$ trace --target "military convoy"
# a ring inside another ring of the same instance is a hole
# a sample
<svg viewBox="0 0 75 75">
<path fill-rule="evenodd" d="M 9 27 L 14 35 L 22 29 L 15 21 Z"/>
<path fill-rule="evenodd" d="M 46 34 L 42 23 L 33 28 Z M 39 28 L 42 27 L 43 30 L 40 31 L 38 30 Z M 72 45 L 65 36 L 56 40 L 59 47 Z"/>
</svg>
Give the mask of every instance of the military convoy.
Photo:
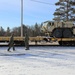
<svg viewBox="0 0 75 75">
<path fill-rule="evenodd" d="M 54 40 L 58 41 L 59 45 L 75 45 L 75 28 L 74 23 L 69 21 L 63 22 L 59 22 L 53 21 L 55 22 L 51 21 L 45 21 L 47 22 L 43 22 L 42 25 L 42 29 L 41 30 L 46 33 L 50 33 L 49 34 L 51 38 L 50 40 L 52 41 L 56 41 Z"/>
</svg>

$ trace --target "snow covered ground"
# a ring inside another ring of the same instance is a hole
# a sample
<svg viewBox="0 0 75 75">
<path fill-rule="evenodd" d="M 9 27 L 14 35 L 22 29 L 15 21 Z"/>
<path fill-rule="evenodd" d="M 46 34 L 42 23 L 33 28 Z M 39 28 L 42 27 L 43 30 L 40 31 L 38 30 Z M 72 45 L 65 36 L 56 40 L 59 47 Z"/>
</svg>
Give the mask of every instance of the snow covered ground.
<svg viewBox="0 0 75 75">
<path fill-rule="evenodd" d="M 31 47 L 29 48 L 31 49 L 26 51 L 24 47 L 16 47 L 16 51 L 12 51 L 12 50 L 11 48 L 11 52 L 7 52 L 7 47 L 0 47 L 0 75 L 75 75 L 75 47 L 51 47 L 47 46 L 49 47 Z"/>
</svg>

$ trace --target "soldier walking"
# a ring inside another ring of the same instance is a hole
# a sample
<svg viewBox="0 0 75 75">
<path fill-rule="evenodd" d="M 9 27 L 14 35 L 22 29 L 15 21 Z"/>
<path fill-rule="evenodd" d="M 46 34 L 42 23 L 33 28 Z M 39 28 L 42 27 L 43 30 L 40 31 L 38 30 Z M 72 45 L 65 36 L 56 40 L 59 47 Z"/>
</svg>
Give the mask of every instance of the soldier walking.
<svg viewBox="0 0 75 75">
<path fill-rule="evenodd" d="M 26 49 L 24 50 L 29 50 L 29 37 L 27 33 L 25 35 L 25 45 Z"/>
<path fill-rule="evenodd" d="M 7 51 L 10 51 L 11 47 L 13 47 L 13 51 L 15 51 L 14 42 L 14 36 L 13 32 L 10 38 L 9 45 L 8 43 L 9 47 Z"/>
</svg>

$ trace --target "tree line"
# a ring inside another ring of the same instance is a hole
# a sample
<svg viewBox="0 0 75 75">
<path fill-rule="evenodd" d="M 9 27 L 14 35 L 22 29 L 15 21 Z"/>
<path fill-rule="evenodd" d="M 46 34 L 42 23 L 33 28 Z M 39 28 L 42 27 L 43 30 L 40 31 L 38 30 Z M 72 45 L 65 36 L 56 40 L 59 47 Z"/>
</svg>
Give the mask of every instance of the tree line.
<svg viewBox="0 0 75 75">
<path fill-rule="evenodd" d="M 41 31 L 41 26 L 43 25 L 35 23 L 36 24 L 31 26 L 27 25 L 24 25 L 23 23 L 23 36 L 25 36 L 25 33 L 29 32 L 28 33 L 30 37 L 40 36 L 44 36 L 45 34 L 45 33 Z M 14 33 L 14 36 L 21 36 L 21 26 L 17 27 L 15 27 L 11 29 L 9 28 L 11 27 L 7 27 L 6 31 L 3 27 L 0 27 L 0 36 L 11 36 L 11 33 Z"/>
</svg>

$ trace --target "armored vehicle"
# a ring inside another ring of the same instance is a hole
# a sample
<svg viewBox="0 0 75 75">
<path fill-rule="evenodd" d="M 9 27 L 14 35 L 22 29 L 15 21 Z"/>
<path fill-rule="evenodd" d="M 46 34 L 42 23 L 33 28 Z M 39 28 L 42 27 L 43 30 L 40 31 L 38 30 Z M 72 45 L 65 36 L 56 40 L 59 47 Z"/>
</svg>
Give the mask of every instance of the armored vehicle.
<svg viewBox="0 0 75 75">
<path fill-rule="evenodd" d="M 47 22 L 43 22 L 42 25 L 42 31 L 46 32 L 50 34 L 50 37 L 53 37 L 49 40 L 54 41 L 56 41 L 54 40 L 58 41 L 59 45 L 75 45 L 75 27 L 73 22 L 67 21 L 63 22 L 49 21 L 45 21 Z"/>
</svg>

